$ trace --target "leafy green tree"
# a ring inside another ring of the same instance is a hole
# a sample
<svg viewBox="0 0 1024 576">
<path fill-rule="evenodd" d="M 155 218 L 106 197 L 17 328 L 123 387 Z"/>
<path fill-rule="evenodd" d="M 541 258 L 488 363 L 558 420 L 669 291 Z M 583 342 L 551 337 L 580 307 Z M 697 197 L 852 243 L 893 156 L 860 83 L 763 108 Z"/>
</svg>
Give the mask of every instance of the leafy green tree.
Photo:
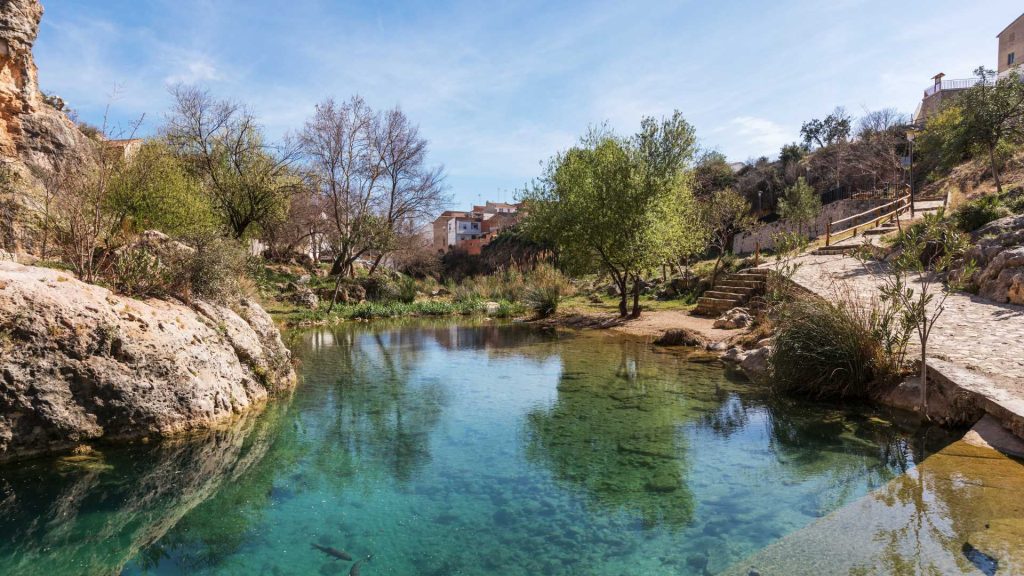
<svg viewBox="0 0 1024 576">
<path fill-rule="evenodd" d="M 228 233 L 237 239 L 266 223 L 285 217 L 290 197 L 302 189 L 301 179 L 293 168 L 298 158 L 297 149 L 289 146 L 275 147 L 267 143 L 261 127 L 252 114 L 239 104 L 228 100 L 216 100 L 210 92 L 197 88 L 178 85 L 172 89 L 175 105 L 165 127 L 167 141 L 199 181 L 210 202 Z"/>
<path fill-rule="evenodd" d="M 731 251 L 731 241 L 736 234 L 751 229 L 756 221 L 750 213 L 750 205 L 742 195 L 731 189 L 726 189 L 715 193 L 703 202 L 700 209 L 702 223 L 707 233 L 707 247 L 717 253 L 711 280 L 712 286 L 716 282 L 722 258 L 726 252 Z"/>
<path fill-rule="evenodd" d="M 171 236 L 192 239 L 208 235 L 216 229 L 216 218 L 209 200 L 203 193 L 198 181 L 191 176 L 182 162 L 165 143 L 158 141 L 148 141 L 129 160 L 122 164 L 112 178 L 106 207 L 115 214 L 122 229 L 134 233 L 149 229 L 157 229 Z"/>
<path fill-rule="evenodd" d="M 795 142 L 781 146 L 779 160 L 783 165 L 785 167 L 796 164 L 807 154 L 808 150 L 806 144 L 799 144 Z"/>
<path fill-rule="evenodd" d="M 736 181 L 736 176 L 723 153 L 716 151 L 707 151 L 700 156 L 693 170 L 694 180 L 694 190 L 697 196 L 702 197 L 706 196 L 717 190 L 725 189 L 734 185 Z"/>
<path fill-rule="evenodd" d="M 787 188 L 783 197 L 779 203 L 779 213 L 781 217 L 797 224 L 799 233 L 803 235 L 805 225 L 814 221 L 821 212 L 822 206 L 820 196 L 806 181 L 803 177 L 800 177 L 794 185 Z"/>
<path fill-rule="evenodd" d="M 578 145 L 552 158 L 543 177 L 524 193 L 523 200 L 530 206 L 524 227 L 533 238 L 556 247 L 563 265 L 575 272 L 605 272 L 611 275 L 620 292 L 619 314 L 628 316 L 628 284 L 633 286 L 632 317 L 640 316 L 639 293 L 642 272 L 671 260 L 699 232 L 687 168 L 694 155 L 695 137 L 693 127 L 678 112 L 660 122 L 652 118 L 644 119 L 639 133 L 630 138 L 622 138 L 605 129 L 592 130 Z"/>
<path fill-rule="evenodd" d="M 1004 144 L 1015 145 L 1024 141 L 1024 86 L 1019 75 L 1014 72 L 992 83 L 993 71 L 980 67 L 974 72 L 980 81 L 973 87 L 960 94 L 956 102 L 961 110 L 963 137 L 965 143 L 979 152 L 983 151 L 988 156 L 998 192 L 1002 193 L 1000 174 L 999 149 Z"/>
<path fill-rule="evenodd" d="M 820 148 L 831 146 L 847 140 L 850 136 L 852 125 L 852 118 L 842 107 L 838 107 L 823 119 L 813 119 L 804 123 L 800 131 L 805 146 L 809 148 L 813 146 Z"/>
<path fill-rule="evenodd" d="M 946 173 L 962 162 L 970 158 L 970 147 L 966 136 L 963 109 L 955 101 L 928 117 L 921 135 L 915 140 L 916 156 L 920 158 L 921 174 L 932 172 Z"/>
</svg>

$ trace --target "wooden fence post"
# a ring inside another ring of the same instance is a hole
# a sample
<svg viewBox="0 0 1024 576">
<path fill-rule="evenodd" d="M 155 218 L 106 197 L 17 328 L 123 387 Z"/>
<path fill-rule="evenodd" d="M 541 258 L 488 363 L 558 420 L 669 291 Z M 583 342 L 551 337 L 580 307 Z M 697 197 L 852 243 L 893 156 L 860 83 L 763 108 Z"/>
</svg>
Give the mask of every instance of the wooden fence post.
<svg viewBox="0 0 1024 576">
<path fill-rule="evenodd" d="M 826 238 L 825 245 L 827 248 L 830 244 L 830 240 L 832 225 L 832 218 L 830 215 L 828 222 L 826 226 Z"/>
</svg>

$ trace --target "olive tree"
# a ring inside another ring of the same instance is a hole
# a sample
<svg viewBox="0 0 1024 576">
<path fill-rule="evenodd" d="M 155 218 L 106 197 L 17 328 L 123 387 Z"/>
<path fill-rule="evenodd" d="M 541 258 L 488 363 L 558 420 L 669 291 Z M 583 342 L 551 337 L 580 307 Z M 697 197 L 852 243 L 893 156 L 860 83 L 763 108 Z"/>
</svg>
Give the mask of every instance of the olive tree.
<svg viewBox="0 0 1024 576">
<path fill-rule="evenodd" d="M 1024 142 L 1024 83 L 1017 72 L 1013 72 L 994 82 L 991 81 L 992 71 L 980 66 L 975 72 L 979 79 L 977 84 L 960 94 L 956 101 L 956 106 L 962 111 L 962 133 L 965 143 L 988 156 L 998 193 L 1002 193 L 1001 170 L 999 159 L 1000 145 Z"/>
<path fill-rule="evenodd" d="M 717 255 L 712 274 L 711 280 L 712 286 L 716 282 L 723 256 L 730 251 L 732 240 L 736 234 L 751 229 L 756 221 L 750 213 L 750 205 L 742 195 L 731 189 L 727 189 L 716 192 L 701 203 L 700 210 L 701 221 L 707 232 L 707 248 L 714 251 Z"/>
<path fill-rule="evenodd" d="M 194 87 L 179 85 L 170 89 L 175 102 L 164 129 L 166 140 L 183 160 L 199 181 L 228 233 L 236 239 L 244 237 L 248 232 L 285 215 L 290 197 L 301 189 L 302 182 L 293 169 L 298 156 L 296 147 L 288 145 L 275 146 L 268 143 L 254 115 L 240 104 L 229 100 L 218 100 L 209 91 Z"/>
<path fill-rule="evenodd" d="M 786 189 L 783 197 L 779 202 L 779 216 L 797 225 L 798 232 L 803 235 L 805 225 L 809 224 L 815 220 L 821 212 L 822 206 L 820 196 L 806 181 L 803 177 L 799 177 L 796 183 Z"/>
<path fill-rule="evenodd" d="M 695 137 L 693 128 L 677 111 L 669 119 L 644 118 L 639 133 L 625 139 L 604 128 L 594 129 L 574 147 L 550 159 L 545 174 L 522 196 L 529 209 L 525 229 L 534 238 L 556 247 L 563 265 L 577 272 L 604 272 L 610 275 L 618 288 L 620 316 L 640 317 L 639 291 L 643 273 L 673 258 L 699 234 L 688 168 L 694 156 Z M 631 314 L 628 304 L 631 283 L 633 300 Z"/>
</svg>

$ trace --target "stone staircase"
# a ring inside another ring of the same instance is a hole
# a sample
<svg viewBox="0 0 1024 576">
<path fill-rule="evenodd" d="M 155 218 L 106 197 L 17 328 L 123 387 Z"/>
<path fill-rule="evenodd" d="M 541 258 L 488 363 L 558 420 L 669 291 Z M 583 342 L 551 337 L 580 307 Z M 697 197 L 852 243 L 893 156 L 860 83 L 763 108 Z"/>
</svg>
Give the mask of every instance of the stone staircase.
<svg viewBox="0 0 1024 576">
<path fill-rule="evenodd" d="M 711 316 L 718 316 L 732 308 L 746 304 L 753 296 L 763 294 L 769 270 L 761 268 L 752 268 L 721 277 L 712 289 L 704 293 L 698 300 L 692 313 L 696 315 Z"/>
</svg>

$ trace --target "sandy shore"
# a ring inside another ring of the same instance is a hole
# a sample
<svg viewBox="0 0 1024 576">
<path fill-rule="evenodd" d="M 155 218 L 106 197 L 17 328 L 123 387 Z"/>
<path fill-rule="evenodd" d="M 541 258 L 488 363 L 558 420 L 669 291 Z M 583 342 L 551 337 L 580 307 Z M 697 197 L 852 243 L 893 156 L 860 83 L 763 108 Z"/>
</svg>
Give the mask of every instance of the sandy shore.
<svg viewBox="0 0 1024 576">
<path fill-rule="evenodd" d="M 651 340 L 655 340 L 669 330 L 684 329 L 697 333 L 711 343 L 728 340 L 746 332 L 740 329 L 728 330 L 713 328 L 714 319 L 695 316 L 683 311 L 671 310 L 662 311 L 644 311 L 639 319 L 623 319 L 614 314 L 578 314 L 574 313 L 559 315 L 543 322 L 552 326 L 580 329 L 603 329 Z"/>
</svg>

